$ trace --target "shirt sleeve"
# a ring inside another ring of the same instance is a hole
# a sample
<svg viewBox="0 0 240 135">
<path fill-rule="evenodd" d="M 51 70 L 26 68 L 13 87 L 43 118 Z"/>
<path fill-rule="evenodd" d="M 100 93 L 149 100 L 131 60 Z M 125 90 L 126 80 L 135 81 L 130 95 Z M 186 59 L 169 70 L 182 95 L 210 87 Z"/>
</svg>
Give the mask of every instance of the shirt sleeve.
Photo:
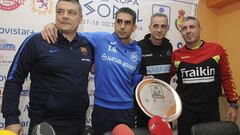
<svg viewBox="0 0 240 135">
<path fill-rule="evenodd" d="M 33 56 L 34 52 L 32 47 L 34 43 L 31 37 L 32 36 L 27 37 L 23 43 L 22 43 L 15 56 L 12 64 L 8 72 L 8 76 L 4 87 L 2 103 L 2 108 L 1 110 L 5 119 L 5 126 L 12 124 L 15 124 L 20 123 L 19 120 L 20 110 L 18 109 L 19 103 L 20 94 L 22 90 L 22 85 L 29 72 L 31 64 L 33 60 Z"/>
<path fill-rule="evenodd" d="M 176 71 L 177 66 L 176 68 L 175 63 L 175 57 L 173 52 L 171 56 L 171 61 L 170 72 L 170 76 L 171 78 L 175 75 Z"/>
<path fill-rule="evenodd" d="M 236 87 L 233 81 L 232 74 L 228 60 L 227 56 L 228 56 L 225 50 L 226 49 L 220 48 L 220 62 L 219 60 L 220 71 L 221 79 L 224 91 L 224 92 L 229 103 L 236 103 L 238 101 L 239 97 L 235 91 L 236 91 Z"/>
<path fill-rule="evenodd" d="M 141 74 L 140 73 L 141 59 L 141 51 L 139 57 L 140 58 L 139 62 L 137 66 L 133 75 L 133 81 L 134 87 L 138 85 L 138 82 L 139 84 L 142 79 L 143 79 L 143 75 Z"/>
<path fill-rule="evenodd" d="M 136 68 L 136 70 L 133 77 L 133 81 L 134 87 L 138 85 L 138 82 L 139 84 L 142 79 L 143 79 L 143 75 L 139 73 L 139 71 L 140 67 L 139 66 L 137 70 Z"/>
<path fill-rule="evenodd" d="M 96 35 L 93 34 L 95 33 L 85 32 L 81 32 L 80 34 L 88 39 L 94 49 L 96 48 L 97 44 L 96 39 L 95 41 Z"/>
</svg>

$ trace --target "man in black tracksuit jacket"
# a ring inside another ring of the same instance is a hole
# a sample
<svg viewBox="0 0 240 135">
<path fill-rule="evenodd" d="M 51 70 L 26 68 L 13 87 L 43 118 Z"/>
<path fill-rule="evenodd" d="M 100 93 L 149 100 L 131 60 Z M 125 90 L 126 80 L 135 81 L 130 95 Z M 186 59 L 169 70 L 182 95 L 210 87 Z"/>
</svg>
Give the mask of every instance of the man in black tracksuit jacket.
<svg viewBox="0 0 240 135">
<path fill-rule="evenodd" d="M 29 114 L 30 122 L 29 135 L 34 125 L 45 121 L 52 125 L 57 135 L 80 135 L 85 125 L 86 112 L 89 105 L 89 98 L 87 89 L 88 83 L 88 77 L 93 58 L 92 55 L 93 53 L 90 44 L 86 38 L 76 33 L 81 17 L 81 8 L 79 4 L 76 0 L 68 1 L 60 0 L 57 4 L 57 15 L 56 24 L 63 28 L 62 33 L 58 33 L 58 40 L 54 45 L 50 45 L 43 39 L 39 33 L 29 36 L 22 44 L 19 49 L 9 70 L 8 77 L 5 83 L 3 95 L 2 110 L 3 116 L 5 119 L 6 129 L 13 131 L 17 133 L 21 132 L 21 127 L 19 119 L 20 112 L 18 108 L 20 95 L 24 81 L 28 74 L 30 72 L 31 85 L 29 99 L 30 97 L 29 106 Z M 63 11 L 69 12 L 69 11 L 77 13 L 70 16 L 66 15 L 62 16 Z M 60 19 L 62 23 L 58 23 Z"/>
<path fill-rule="evenodd" d="M 142 51 L 142 57 L 141 66 L 140 70 L 141 74 L 146 75 L 153 75 L 155 79 L 156 78 L 162 80 L 168 83 L 170 83 L 170 72 L 169 68 L 171 62 L 172 46 L 172 45 L 167 38 L 163 38 L 162 44 L 158 46 L 154 45 L 153 44 L 150 39 L 150 34 L 146 34 L 148 35 L 145 35 L 144 39 L 138 42 L 138 45 L 141 47 Z"/>
<path fill-rule="evenodd" d="M 150 33 L 145 36 L 143 40 L 139 41 L 138 44 L 141 47 L 142 51 L 142 58 L 140 70 L 141 71 L 139 72 L 145 76 L 153 75 L 155 79 L 156 78 L 164 81 L 168 83 L 170 83 L 170 70 L 172 49 L 172 45 L 167 38 L 165 38 L 168 28 L 168 20 L 166 15 L 158 13 L 155 13 L 151 18 L 151 22 L 149 27 Z M 136 104 L 136 107 L 135 107 L 137 127 L 147 127 L 150 117 L 149 117 L 142 111 L 140 107 Z"/>
</svg>

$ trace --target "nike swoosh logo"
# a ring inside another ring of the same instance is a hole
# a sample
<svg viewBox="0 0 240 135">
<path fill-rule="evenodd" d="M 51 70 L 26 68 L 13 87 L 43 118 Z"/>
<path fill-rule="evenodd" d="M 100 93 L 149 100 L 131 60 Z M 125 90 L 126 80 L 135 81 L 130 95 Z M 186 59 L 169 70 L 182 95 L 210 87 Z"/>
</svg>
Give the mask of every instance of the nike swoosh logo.
<svg viewBox="0 0 240 135">
<path fill-rule="evenodd" d="M 49 53 L 54 53 L 60 51 L 59 49 L 51 49 L 50 48 Z"/>
</svg>

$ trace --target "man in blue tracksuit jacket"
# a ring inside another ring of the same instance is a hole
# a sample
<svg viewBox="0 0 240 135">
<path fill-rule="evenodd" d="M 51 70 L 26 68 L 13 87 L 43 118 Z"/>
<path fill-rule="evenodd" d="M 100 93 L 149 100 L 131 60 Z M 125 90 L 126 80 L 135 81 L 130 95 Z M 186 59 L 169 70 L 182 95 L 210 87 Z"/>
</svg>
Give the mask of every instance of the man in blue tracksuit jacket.
<svg viewBox="0 0 240 135">
<path fill-rule="evenodd" d="M 77 0 L 58 0 L 56 8 L 56 24 L 63 29 L 62 33 L 58 33 L 59 40 L 54 45 L 50 45 L 44 40 L 42 38 L 40 34 L 36 34 L 32 35 L 25 40 L 20 47 L 9 70 L 8 77 L 5 83 L 5 86 L 3 94 L 2 112 L 5 119 L 6 129 L 10 130 L 18 134 L 21 132 L 21 127 L 19 119 L 20 112 L 18 108 L 20 95 L 24 81 L 28 74 L 30 72 L 31 84 L 30 93 L 29 112 L 30 122 L 29 135 L 34 125 L 45 121 L 51 124 L 56 132 L 57 135 L 81 135 L 85 125 L 86 114 L 89 104 L 89 98 L 87 89 L 88 83 L 88 77 L 93 59 L 91 46 L 87 39 L 81 35 L 77 34 L 77 28 L 82 19 L 81 7 Z"/>
<path fill-rule="evenodd" d="M 142 76 L 138 74 L 140 66 L 141 56 L 141 50 L 135 41 L 132 42 L 127 45 L 122 42 L 118 37 L 116 33 L 94 32 L 96 33 L 84 33 L 83 35 L 87 37 L 92 44 L 94 49 L 95 63 L 95 95 L 94 107 L 92 115 L 92 124 L 97 134 L 102 135 L 104 132 L 112 130 L 112 128 L 118 124 L 123 123 L 127 124 L 128 126 L 133 127 L 134 121 L 133 98 L 134 100 L 134 88 L 141 80 Z"/>
<path fill-rule="evenodd" d="M 95 73 L 95 95 L 94 107 L 92 115 L 92 125 L 97 135 L 102 135 L 105 131 L 110 131 L 118 124 L 122 123 L 126 124 L 130 127 L 134 127 L 134 113 L 133 106 L 134 92 L 134 88 L 140 81 L 143 77 L 139 73 L 141 58 L 141 50 L 137 43 L 130 38 L 131 34 L 136 28 L 135 22 L 136 18 L 136 15 L 134 11 L 128 8 L 121 8 L 117 11 L 114 26 L 115 32 L 111 34 L 106 32 L 84 33 L 83 34 L 91 43 L 94 49 Z"/>
<path fill-rule="evenodd" d="M 106 32 L 84 33 L 80 33 L 83 35 L 90 41 L 93 46 L 94 50 L 95 74 L 95 96 L 94 107 L 92 115 L 92 125 L 95 131 L 96 135 L 101 135 L 108 131 L 110 131 L 117 125 L 121 123 L 127 124 L 130 128 L 134 126 L 134 111 L 133 106 L 134 92 L 134 88 L 141 80 L 143 76 L 139 74 L 139 71 L 141 59 L 141 50 L 135 41 L 130 38 L 131 34 L 135 31 L 136 27 L 136 13 L 132 9 L 123 7 L 125 8 L 121 8 L 117 11 L 115 20 L 114 27 L 115 32 L 111 34 Z M 48 35 L 45 31 L 52 31 L 54 34 L 54 26 L 50 24 L 45 30 L 42 35 L 45 39 L 49 41 Z M 54 42 L 55 37 L 52 42 Z"/>
</svg>

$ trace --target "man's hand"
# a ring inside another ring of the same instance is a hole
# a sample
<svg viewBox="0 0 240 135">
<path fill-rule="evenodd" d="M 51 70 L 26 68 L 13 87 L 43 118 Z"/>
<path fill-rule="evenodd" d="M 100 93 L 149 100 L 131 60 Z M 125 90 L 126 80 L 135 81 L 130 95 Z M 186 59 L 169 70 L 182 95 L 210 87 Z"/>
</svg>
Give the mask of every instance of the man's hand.
<svg viewBox="0 0 240 135">
<path fill-rule="evenodd" d="M 51 43 L 55 43 L 57 40 L 57 34 L 58 36 L 57 31 L 58 31 L 57 27 L 54 23 L 50 23 L 45 26 L 44 27 L 42 31 L 41 30 L 41 34 L 44 40 L 48 40 L 46 41 L 50 44 Z"/>
<path fill-rule="evenodd" d="M 238 113 L 238 109 L 231 107 L 228 108 L 227 120 L 235 122 L 237 119 Z"/>
<path fill-rule="evenodd" d="M 7 126 L 6 125 L 5 130 L 8 130 L 13 132 L 17 134 L 18 135 L 23 135 L 23 130 L 21 124 L 12 124 Z"/>
<path fill-rule="evenodd" d="M 95 74 L 95 64 L 92 64 L 90 71 L 90 73 Z"/>
</svg>

